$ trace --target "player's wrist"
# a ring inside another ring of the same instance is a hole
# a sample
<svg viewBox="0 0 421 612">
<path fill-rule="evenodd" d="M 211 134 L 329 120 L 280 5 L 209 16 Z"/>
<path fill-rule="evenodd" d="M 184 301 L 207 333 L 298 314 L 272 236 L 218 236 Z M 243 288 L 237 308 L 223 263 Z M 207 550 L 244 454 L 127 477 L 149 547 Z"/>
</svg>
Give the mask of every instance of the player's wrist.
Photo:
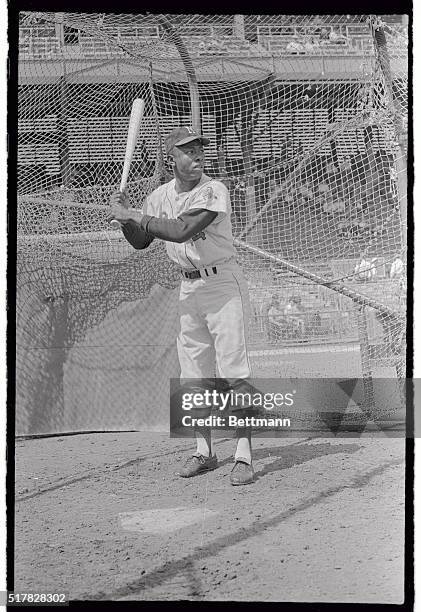
<svg viewBox="0 0 421 612">
<path fill-rule="evenodd" d="M 128 211 L 127 209 L 127 220 L 130 220 L 135 222 L 139 224 L 141 224 L 142 219 L 144 215 L 143 214 L 140 210 L 133 209 L 129 209 Z"/>
</svg>

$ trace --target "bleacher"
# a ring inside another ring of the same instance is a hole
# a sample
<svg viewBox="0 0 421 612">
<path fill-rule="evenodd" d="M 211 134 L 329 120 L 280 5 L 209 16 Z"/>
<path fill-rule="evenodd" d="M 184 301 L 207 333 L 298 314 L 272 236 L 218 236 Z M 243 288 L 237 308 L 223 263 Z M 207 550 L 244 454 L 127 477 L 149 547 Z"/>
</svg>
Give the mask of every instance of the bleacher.
<svg viewBox="0 0 421 612">
<path fill-rule="evenodd" d="M 177 28 L 178 35 L 182 38 L 192 56 L 239 55 L 253 56 L 306 54 L 311 55 L 365 55 L 374 52 L 371 37 L 367 35 L 367 27 L 363 24 L 330 23 L 316 28 L 310 24 L 295 26 L 274 23 L 270 25 L 256 25 L 253 32 L 252 40 L 236 35 L 231 25 L 184 25 Z M 87 58 L 120 55 L 121 51 L 118 46 L 109 41 L 113 39 L 130 50 L 163 42 L 160 26 L 120 26 L 112 28 L 104 26 L 101 30 L 105 38 L 98 42 L 81 30 L 74 30 L 69 34 L 60 36 L 54 27 L 35 25 L 30 27 L 21 27 L 19 34 L 19 52 L 23 58 L 38 59 L 60 57 L 63 53 Z M 169 44 L 166 53 L 177 55 L 177 49 Z M 329 39 L 332 32 L 337 32 L 339 37 L 336 43 Z M 292 41 L 297 44 L 298 51 L 288 47 Z M 322 29 L 326 35 L 321 36 Z"/>
<path fill-rule="evenodd" d="M 257 126 L 261 131 L 262 136 L 254 142 L 254 156 L 256 160 L 268 157 L 287 136 L 293 137 L 292 143 L 294 150 L 299 142 L 310 148 L 323 134 L 328 121 L 326 109 L 303 109 L 298 111 L 283 111 L 269 116 L 269 112 L 262 111 Z M 111 158 L 120 157 L 123 153 L 125 142 L 125 118 L 106 115 L 98 117 L 94 120 L 85 118 L 74 120 L 69 119 L 67 129 L 70 145 L 72 159 L 75 164 L 85 161 L 87 150 L 92 158 L 102 158 L 104 150 L 108 151 Z M 57 128 L 57 116 L 47 114 L 36 119 L 19 119 L 18 126 L 20 137 L 18 148 L 20 163 L 27 164 L 35 163 L 31 152 L 27 149 L 26 138 L 33 134 L 47 134 L 53 137 Z M 350 132 L 343 132 L 338 139 L 337 145 L 340 158 L 365 153 L 364 141 L 361 135 Z M 235 132 L 231 129 L 227 131 L 226 154 L 229 159 L 242 158 Z M 143 131 L 146 147 L 152 152 L 155 146 L 155 124 L 151 117 L 145 117 Z M 376 147 L 386 151 L 392 146 L 386 134 L 376 132 L 374 142 Z M 215 117 L 211 115 L 203 115 L 203 131 L 211 136 L 215 134 Z M 181 118 L 168 116 L 160 117 L 163 132 L 169 131 Z M 216 139 L 212 137 L 211 144 L 206 152 L 209 163 L 217 158 Z M 338 121 L 347 119 L 356 109 L 337 109 L 334 116 Z M 55 150 L 46 148 L 46 154 L 50 165 L 58 163 L 58 156 Z M 270 136 L 264 128 L 270 119 Z M 103 97 L 97 96 L 97 100 L 106 100 L 106 91 Z M 328 155 L 328 151 L 321 150 L 320 155 Z M 83 139 L 79 137 L 83 130 Z"/>
<path fill-rule="evenodd" d="M 372 40 L 367 34 L 367 27 L 361 24 L 346 25 L 340 24 L 331 24 L 316 27 L 310 24 L 301 26 L 267 25 L 257 27 L 257 36 L 259 45 L 272 53 L 287 54 L 310 54 L 333 55 L 337 54 L 354 55 L 362 55 L 374 52 Z M 330 39 L 335 32 L 338 37 L 336 42 Z M 295 49 L 290 47 L 290 43 L 294 43 Z"/>
<path fill-rule="evenodd" d="M 304 324 L 301 342 L 313 342 L 356 341 L 358 337 L 357 311 L 349 299 L 324 287 L 301 278 L 281 267 L 276 266 L 272 270 L 272 279 L 267 286 L 260 288 L 252 283 L 250 290 L 257 341 L 264 343 L 268 327 L 267 313 L 265 308 L 273 295 L 278 295 L 283 307 L 291 295 L 301 298 L 301 316 Z M 331 280 L 348 276 L 344 283 L 350 288 L 388 306 L 395 311 L 401 310 L 404 306 L 400 292 L 395 281 L 389 278 L 390 257 L 378 257 L 375 280 L 361 283 L 351 277 L 358 259 L 354 258 L 324 261 L 302 261 L 294 263 L 307 271 L 312 272 L 327 280 Z M 292 326 L 288 326 L 288 315 L 282 315 L 283 331 L 276 340 L 286 345 L 297 342 Z M 381 338 L 374 312 L 369 316 L 369 337 Z M 393 358 L 390 365 L 395 365 Z"/>
</svg>

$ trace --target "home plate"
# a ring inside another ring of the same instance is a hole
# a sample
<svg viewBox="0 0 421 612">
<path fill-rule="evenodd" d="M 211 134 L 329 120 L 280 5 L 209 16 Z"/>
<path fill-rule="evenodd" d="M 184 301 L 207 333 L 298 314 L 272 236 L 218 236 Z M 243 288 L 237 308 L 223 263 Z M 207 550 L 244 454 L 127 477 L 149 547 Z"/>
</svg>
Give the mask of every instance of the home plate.
<svg viewBox="0 0 421 612">
<path fill-rule="evenodd" d="M 159 534 L 171 532 L 202 521 L 218 514 L 217 512 L 201 508 L 176 507 L 172 508 L 153 509 L 141 511 L 119 513 L 119 523 L 123 530 L 141 533 Z"/>
</svg>

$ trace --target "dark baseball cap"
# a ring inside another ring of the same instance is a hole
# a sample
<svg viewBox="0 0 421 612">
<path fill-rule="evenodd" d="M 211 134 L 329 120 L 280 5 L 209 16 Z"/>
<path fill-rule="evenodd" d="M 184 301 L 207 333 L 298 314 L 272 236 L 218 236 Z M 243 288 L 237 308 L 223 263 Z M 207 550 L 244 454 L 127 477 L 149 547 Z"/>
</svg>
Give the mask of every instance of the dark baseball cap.
<svg viewBox="0 0 421 612">
<path fill-rule="evenodd" d="M 208 145 L 210 142 L 209 138 L 204 137 L 200 134 L 190 127 L 178 127 L 173 130 L 165 139 L 165 145 L 167 154 L 170 154 L 175 146 L 180 146 L 186 144 L 195 140 L 199 140 L 203 145 Z"/>
</svg>

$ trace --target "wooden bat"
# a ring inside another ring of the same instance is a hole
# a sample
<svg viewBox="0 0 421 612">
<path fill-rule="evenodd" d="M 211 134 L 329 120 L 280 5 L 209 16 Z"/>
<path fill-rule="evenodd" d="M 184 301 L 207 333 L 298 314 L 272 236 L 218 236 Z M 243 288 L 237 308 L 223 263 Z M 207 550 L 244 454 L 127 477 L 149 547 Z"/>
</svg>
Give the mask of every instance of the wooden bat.
<svg viewBox="0 0 421 612">
<path fill-rule="evenodd" d="M 136 98 L 133 102 L 129 123 L 124 163 L 120 186 L 120 192 L 124 191 L 127 185 L 130 168 L 133 156 L 136 145 L 141 122 L 144 112 L 145 103 L 143 99 Z M 110 224 L 113 229 L 117 229 L 121 227 L 120 223 L 116 220 L 112 220 Z"/>
</svg>

